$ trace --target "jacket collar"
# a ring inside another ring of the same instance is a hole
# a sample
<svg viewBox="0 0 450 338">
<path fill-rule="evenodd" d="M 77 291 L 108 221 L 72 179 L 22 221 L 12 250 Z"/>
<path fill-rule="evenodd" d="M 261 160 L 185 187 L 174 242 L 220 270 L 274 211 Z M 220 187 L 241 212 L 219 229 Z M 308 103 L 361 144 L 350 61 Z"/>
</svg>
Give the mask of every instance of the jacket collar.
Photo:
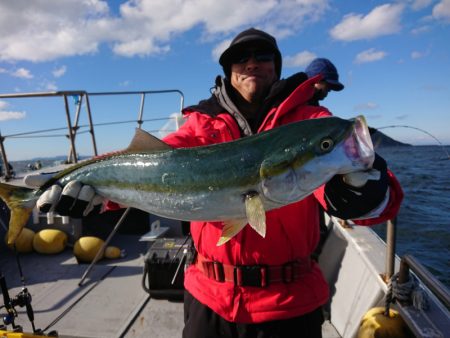
<svg viewBox="0 0 450 338">
<path fill-rule="evenodd" d="M 235 118 L 243 136 L 248 136 L 253 134 L 254 132 L 249 124 L 237 107 L 233 101 L 231 96 L 232 90 L 231 85 L 227 79 L 217 75 L 215 82 L 215 86 L 212 90 L 212 94 L 210 98 L 205 100 L 200 101 L 197 105 L 186 107 L 182 113 L 196 111 L 213 116 L 217 116 L 225 111 Z M 288 78 L 276 81 L 272 86 L 269 93 L 265 99 L 254 128 L 256 131 L 270 110 L 277 107 L 288 98 L 291 93 L 302 83 L 308 78 L 305 73 L 300 72 L 295 74 Z"/>
</svg>

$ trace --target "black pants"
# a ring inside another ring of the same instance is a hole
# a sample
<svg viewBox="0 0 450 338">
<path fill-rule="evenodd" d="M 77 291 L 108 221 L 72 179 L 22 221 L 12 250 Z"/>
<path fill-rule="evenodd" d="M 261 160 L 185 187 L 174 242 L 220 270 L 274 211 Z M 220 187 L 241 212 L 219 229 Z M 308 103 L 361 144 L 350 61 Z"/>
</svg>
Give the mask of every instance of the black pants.
<svg viewBox="0 0 450 338">
<path fill-rule="evenodd" d="M 222 318 L 209 308 L 198 301 L 189 293 L 185 290 L 184 301 L 184 313 L 185 325 L 182 338 L 217 338 L 221 337 L 232 338 L 322 338 L 322 331 L 321 327 L 324 320 L 321 307 L 312 312 L 301 316 L 284 320 L 280 320 L 254 324 L 241 324 L 229 322 Z"/>
</svg>

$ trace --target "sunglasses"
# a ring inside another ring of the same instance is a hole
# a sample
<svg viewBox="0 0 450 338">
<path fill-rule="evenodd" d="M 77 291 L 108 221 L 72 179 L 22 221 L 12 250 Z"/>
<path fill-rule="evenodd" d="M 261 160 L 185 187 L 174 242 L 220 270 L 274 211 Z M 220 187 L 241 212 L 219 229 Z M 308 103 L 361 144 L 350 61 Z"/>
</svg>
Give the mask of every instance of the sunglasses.
<svg viewBox="0 0 450 338">
<path fill-rule="evenodd" d="M 254 51 L 248 50 L 240 53 L 233 58 L 232 63 L 237 64 L 243 64 L 249 61 L 252 56 L 253 56 L 256 61 L 259 62 L 270 62 L 274 61 L 275 57 L 275 53 L 268 51 Z"/>
</svg>

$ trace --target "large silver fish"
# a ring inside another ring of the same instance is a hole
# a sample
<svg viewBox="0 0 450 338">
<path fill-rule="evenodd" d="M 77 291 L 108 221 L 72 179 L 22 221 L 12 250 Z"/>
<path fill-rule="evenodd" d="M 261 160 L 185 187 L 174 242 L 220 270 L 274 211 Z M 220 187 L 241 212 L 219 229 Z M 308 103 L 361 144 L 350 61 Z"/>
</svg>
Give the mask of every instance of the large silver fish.
<svg viewBox="0 0 450 338">
<path fill-rule="evenodd" d="M 239 232 L 247 223 L 264 238 L 266 230 L 265 212 L 303 199 L 334 176 L 369 169 L 374 161 L 373 147 L 365 119 L 360 117 L 350 120 L 333 117 L 327 117 L 293 123 L 235 141 L 199 147 L 174 149 L 158 139 L 138 129 L 132 143 L 126 150 L 79 163 L 55 175 L 41 187 L 34 190 L 0 183 L 0 196 L 7 204 L 11 211 L 8 239 L 8 243 L 13 243 L 27 221 L 38 198 L 47 188 L 54 184 L 63 186 L 75 179 L 92 186 L 98 194 L 112 201 L 168 218 L 189 221 L 197 220 L 224 221 L 224 227 L 218 245 L 223 244 Z"/>
</svg>

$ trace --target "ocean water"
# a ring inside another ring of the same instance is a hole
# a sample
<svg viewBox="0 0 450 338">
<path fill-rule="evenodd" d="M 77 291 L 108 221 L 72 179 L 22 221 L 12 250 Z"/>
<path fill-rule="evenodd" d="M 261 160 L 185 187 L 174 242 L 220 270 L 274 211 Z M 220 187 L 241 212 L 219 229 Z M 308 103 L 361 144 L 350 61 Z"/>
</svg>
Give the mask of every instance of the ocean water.
<svg viewBox="0 0 450 338">
<path fill-rule="evenodd" d="M 450 151 L 450 147 L 432 146 L 414 146 L 412 147 L 397 147 L 376 149 L 378 153 L 386 159 L 389 167 L 394 173 L 400 182 L 405 195 L 397 220 L 397 239 L 396 250 L 398 255 L 411 254 L 416 258 L 426 267 L 445 285 L 450 289 L 450 160 L 447 155 Z M 374 226 L 375 231 L 383 238 L 385 238 L 385 226 Z"/>
</svg>

